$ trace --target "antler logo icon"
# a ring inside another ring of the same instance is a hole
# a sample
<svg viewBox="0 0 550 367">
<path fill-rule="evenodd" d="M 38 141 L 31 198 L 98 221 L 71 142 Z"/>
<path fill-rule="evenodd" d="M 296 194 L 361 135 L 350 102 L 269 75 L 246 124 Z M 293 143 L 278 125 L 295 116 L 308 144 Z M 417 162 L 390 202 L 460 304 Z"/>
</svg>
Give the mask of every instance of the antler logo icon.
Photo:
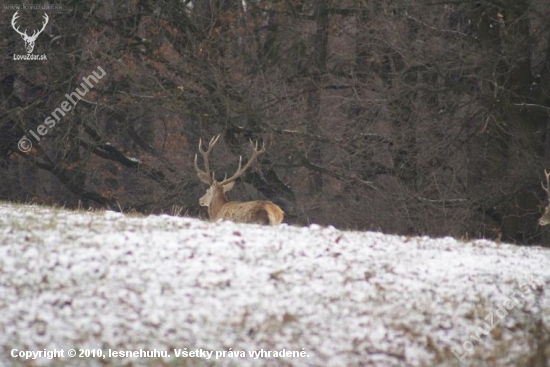
<svg viewBox="0 0 550 367">
<path fill-rule="evenodd" d="M 25 47 L 28 54 L 32 53 L 34 48 L 36 39 L 45 28 L 48 22 L 49 18 L 47 14 L 44 14 L 44 20 L 42 28 L 38 31 L 34 30 L 31 36 L 27 35 L 27 29 L 23 32 L 19 31 L 19 27 L 15 24 L 18 17 L 18 11 L 16 11 L 12 18 L 11 23 L 14 30 L 21 35 L 25 43 Z"/>
</svg>

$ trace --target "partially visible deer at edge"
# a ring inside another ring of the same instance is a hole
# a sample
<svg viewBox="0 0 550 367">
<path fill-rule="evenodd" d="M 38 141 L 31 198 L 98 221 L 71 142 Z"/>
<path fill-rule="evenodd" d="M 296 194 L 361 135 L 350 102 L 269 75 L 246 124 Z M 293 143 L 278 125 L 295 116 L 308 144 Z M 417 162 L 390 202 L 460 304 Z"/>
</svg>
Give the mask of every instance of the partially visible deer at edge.
<svg viewBox="0 0 550 367">
<path fill-rule="evenodd" d="M 542 216 L 539 220 L 539 225 L 544 226 L 550 224 L 550 195 L 549 191 L 550 179 L 550 172 L 547 172 L 545 168 L 546 184 L 546 188 L 542 182 L 541 184 L 543 189 L 547 194 L 548 199 L 548 203 Z"/>
<path fill-rule="evenodd" d="M 258 151 L 258 143 L 254 144 L 251 140 L 251 145 L 253 152 L 247 163 L 241 169 L 242 157 L 239 158 L 239 163 L 237 171 L 234 175 L 219 182 L 214 179 L 214 175 L 210 173 L 209 162 L 209 155 L 212 149 L 219 140 L 220 134 L 210 140 L 206 151 L 203 150 L 202 138 L 199 141 L 199 151 L 203 158 L 205 171 L 199 169 L 197 162 L 197 155 L 195 155 L 194 164 L 195 169 L 200 180 L 210 186 L 205 193 L 199 200 L 199 204 L 208 208 L 208 212 L 210 220 L 215 221 L 219 219 L 226 220 L 230 220 L 235 222 L 276 225 L 281 223 L 284 217 L 284 213 L 279 206 L 269 201 L 261 200 L 242 202 L 229 201 L 226 196 L 225 193 L 233 188 L 236 179 L 242 176 L 260 154 L 265 153 L 265 142 Z"/>
</svg>

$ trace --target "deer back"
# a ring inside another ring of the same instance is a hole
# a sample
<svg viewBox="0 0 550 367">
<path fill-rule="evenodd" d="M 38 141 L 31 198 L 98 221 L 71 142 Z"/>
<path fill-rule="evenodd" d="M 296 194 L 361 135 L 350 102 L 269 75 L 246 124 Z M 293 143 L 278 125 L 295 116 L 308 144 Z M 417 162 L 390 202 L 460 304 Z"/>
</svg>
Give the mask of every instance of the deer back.
<svg viewBox="0 0 550 367">
<path fill-rule="evenodd" d="M 278 206 L 269 201 L 259 200 L 258 201 L 242 202 L 228 202 L 222 207 L 213 220 L 222 219 L 236 222 L 271 225 L 276 225 L 281 223 L 283 219 L 284 213 Z"/>
</svg>

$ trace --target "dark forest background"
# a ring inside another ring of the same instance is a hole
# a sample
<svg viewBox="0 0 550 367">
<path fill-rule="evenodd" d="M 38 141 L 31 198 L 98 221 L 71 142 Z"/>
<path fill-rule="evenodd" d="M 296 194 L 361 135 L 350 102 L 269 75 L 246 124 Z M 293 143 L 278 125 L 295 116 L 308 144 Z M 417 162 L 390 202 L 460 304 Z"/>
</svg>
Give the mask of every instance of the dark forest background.
<svg viewBox="0 0 550 367">
<path fill-rule="evenodd" d="M 548 201 L 541 187 L 545 168 L 550 169 L 550 4 L 547 0 L 453 1 L 423 0 L 279 0 L 117 1 L 63 1 L 63 9 L 45 10 L 50 21 L 37 39 L 34 54 L 47 54 L 47 61 L 15 61 L 12 54 L 25 54 L 24 42 L 10 25 L 15 9 L 1 8 L 0 121 L 0 200 L 38 203 L 205 217 L 197 202 L 205 189 L 192 168 L 199 139 L 223 134 L 211 161 L 218 178 L 235 171 L 239 155 L 248 156 L 249 139 L 265 141 L 269 149 L 228 196 L 234 200 L 270 199 L 284 208 L 287 224 L 317 223 L 347 229 L 363 229 L 408 235 L 453 236 L 460 238 L 489 238 L 521 244 L 550 244 L 549 232 L 536 223 Z M 26 154 L 18 149 L 18 141 L 39 125 L 99 66 L 107 73 L 88 94 L 38 142 Z M 30 30 L 41 26 L 44 10 L 21 10 L 17 23 Z"/>
</svg>

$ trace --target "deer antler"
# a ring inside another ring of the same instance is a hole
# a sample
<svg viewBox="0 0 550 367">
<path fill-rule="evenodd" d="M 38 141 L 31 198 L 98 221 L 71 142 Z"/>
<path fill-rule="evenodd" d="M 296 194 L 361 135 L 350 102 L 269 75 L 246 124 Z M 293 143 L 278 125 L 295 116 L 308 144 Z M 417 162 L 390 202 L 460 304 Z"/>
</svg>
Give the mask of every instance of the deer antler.
<svg viewBox="0 0 550 367">
<path fill-rule="evenodd" d="M 252 154 L 245 166 L 241 168 L 242 160 L 242 156 L 239 157 L 239 163 L 238 168 L 235 174 L 229 178 L 224 179 L 219 185 L 226 185 L 234 181 L 245 173 L 246 171 L 259 155 L 260 155 L 266 151 L 265 142 L 262 144 L 262 148 L 258 151 L 258 141 L 254 144 L 250 139 L 250 144 L 253 150 Z"/>
<path fill-rule="evenodd" d="M 209 155 L 214 145 L 218 142 L 220 135 L 212 137 L 209 143 L 206 151 L 203 150 L 202 145 L 202 139 L 199 140 L 199 151 L 203 158 L 205 169 L 204 171 L 199 168 L 197 162 L 197 154 L 195 154 L 194 165 L 196 171 L 199 179 L 203 182 L 209 185 L 212 185 L 214 178 L 210 175 L 209 160 Z"/>
<path fill-rule="evenodd" d="M 28 37 L 26 33 L 26 29 L 25 28 L 25 32 L 23 33 L 20 31 L 18 25 L 16 28 L 16 20 L 19 16 L 18 15 L 18 9 L 13 16 L 12 19 L 11 24 L 13 29 L 19 34 L 24 37 Z"/>
<path fill-rule="evenodd" d="M 35 40 L 41 32 L 44 30 L 49 20 L 48 14 L 44 14 L 44 22 L 42 23 L 42 27 L 39 31 L 35 30 L 34 30 L 32 35 L 30 36 L 26 34 L 27 29 L 23 32 L 20 31 L 18 26 L 16 26 L 16 20 L 19 16 L 18 15 L 18 9 L 13 16 L 12 19 L 11 24 L 14 30 L 19 34 L 25 39 Z"/>
<path fill-rule="evenodd" d="M 30 38 L 36 39 L 40 33 L 44 30 L 48 22 L 49 18 L 47 14 L 44 14 L 44 20 L 42 28 L 38 31 L 35 30 Z"/>
<path fill-rule="evenodd" d="M 541 181 L 541 185 L 544 191 L 547 193 L 549 202 L 550 202 L 550 194 L 549 190 L 550 184 L 550 172 L 547 172 L 546 169 L 544 171 L 546 179 L 546 188 L 542 182 Z"/>
</svg>

